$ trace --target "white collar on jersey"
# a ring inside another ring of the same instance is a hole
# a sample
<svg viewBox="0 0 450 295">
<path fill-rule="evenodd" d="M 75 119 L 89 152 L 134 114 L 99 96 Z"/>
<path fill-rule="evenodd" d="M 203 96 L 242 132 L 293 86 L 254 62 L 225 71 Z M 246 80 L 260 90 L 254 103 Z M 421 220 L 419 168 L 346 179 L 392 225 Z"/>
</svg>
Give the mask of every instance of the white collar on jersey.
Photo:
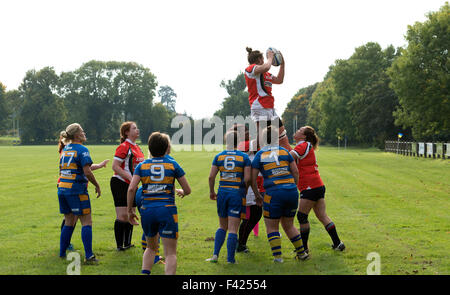
<svg viewBox="0 0 450 295">
<path fill-rule="evenodd" d="M 131 141 L 131 140 L 127 138 L 126 141 L 133 145 L 135 145 L 137 144 Z"/>
<path fill-rule="evenodd" d="M 297 143 L 298 146 L 300 144 L 306 141 L 302 140 L 298 142 Z"/>
</svg>

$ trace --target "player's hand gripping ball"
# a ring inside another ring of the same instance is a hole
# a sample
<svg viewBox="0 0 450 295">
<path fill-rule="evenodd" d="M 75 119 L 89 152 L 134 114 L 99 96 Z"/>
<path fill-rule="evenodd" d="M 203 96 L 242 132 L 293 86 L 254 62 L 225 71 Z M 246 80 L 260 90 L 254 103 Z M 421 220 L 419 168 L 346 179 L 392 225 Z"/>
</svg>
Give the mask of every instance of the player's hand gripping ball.
<svg viewBox="0 0 450 295">
<path fill-rule="evenodd" d="M 267 53 L 270 51 L 274 52 L 274 57 L 272 63 L 273 66 L 278 66 L 282 64 L 283 62 L 283 58 L 281 52 L 273 47 L 269 47 L 266 52 L 266 56 L 267 58 Z"/>
</svg>

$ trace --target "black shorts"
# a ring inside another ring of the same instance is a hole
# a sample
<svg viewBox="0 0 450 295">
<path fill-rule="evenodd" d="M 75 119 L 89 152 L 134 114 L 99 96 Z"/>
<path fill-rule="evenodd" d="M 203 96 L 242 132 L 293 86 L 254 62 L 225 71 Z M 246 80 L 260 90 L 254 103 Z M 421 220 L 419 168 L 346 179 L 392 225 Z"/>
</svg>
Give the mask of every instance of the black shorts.
<svg viewBox="0 0 450 295">
<path fill-rule="evenodd" d="M 129 184 L 123 181 L 116 177 L 111 177 L 110 183 L 111 191 L 113 196 L 114 202 L 115 207 L 127 207 L 127 193 L 129 185 Z M 133 207 L 136 207 L 135 198 L 133 201 Z"/>
<path fill-rule="evenodd" d="M 325 197 L 325 186 L 323 186 L 316 188 L 312 189 L 302 190 L 300 194 L 300 198 L 303 199 L 307 199 L 313 201 L 317 201 L 320 199 Z"/>
</svg>

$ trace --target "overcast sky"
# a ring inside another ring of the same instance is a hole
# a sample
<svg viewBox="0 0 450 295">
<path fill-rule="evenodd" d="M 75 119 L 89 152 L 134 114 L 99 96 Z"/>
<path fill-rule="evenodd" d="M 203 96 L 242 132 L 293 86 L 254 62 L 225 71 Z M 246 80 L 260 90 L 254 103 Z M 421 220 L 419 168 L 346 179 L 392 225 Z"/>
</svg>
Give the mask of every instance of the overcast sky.
<svg viewBox="0 0 450 295">
<path fill-rule="evenodd" d="M 0 80 L 9 90 L 17 89 L 28 70 L 52 66 L 57 73 L 74 70 L 90 60 L 135 62 L 148 68 L 157 77 L 158 85 L 170 85 L 178 95 L 176 107 L 177 112 L 186 112 L 196 119 L 212 116 L 228 93 L 220 85 L 221 80 L 233 80 L 248 65 L 245 46 L 265 52 L 270 45 L 282 51 L 286 64 L 285 83 L 273 87 L 276 112 L 281 115 L 290 99 L 300 88 L 322 81 L 329 68 L 336 60 L 349 58 L 356 48 L 369 42 L 377 42 L 384 48 L 391 44 L 397 47 L 406 45 L 405 37 L 408 25 L 425 21 L 427 12 L 436 11 L 445 4 L 445 0 L 330 0 L 298 1 L 278 0 L 266 1 L 224 0 L 220 1 L 180 0 L 137 1 L 63 0 L 2 0 L 0 7 Z M 272 67 L 271 73 L 277 76 L 278 68 Z"/>
</svg>

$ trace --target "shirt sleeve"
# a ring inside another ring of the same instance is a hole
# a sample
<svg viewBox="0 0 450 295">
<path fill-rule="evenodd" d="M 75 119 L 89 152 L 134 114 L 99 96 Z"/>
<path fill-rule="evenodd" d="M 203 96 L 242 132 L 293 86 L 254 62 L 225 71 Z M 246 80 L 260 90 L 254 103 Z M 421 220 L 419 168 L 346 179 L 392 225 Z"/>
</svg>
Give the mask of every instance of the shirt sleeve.
<svg viewBox="0 0 450 295">
<path fill-rule="evenodd" d="M 244 154 L 244 167 L 251 166 L 252 163 L 247 154 Z"/>
<path fill-rule="evenodd" d="M 115 153 L 114 158 L 115 159 L 121 162 L 123 162 L 127 156 L 128 154 L 128 150 L 124 144 L 120 144 L 117 148 Z"/>
<path fill-rule="evenodd" d="M 93 163 L 92 159 L 91 159 L 89 151 L 87 148 L 86 148 L 81 151 L 80 159 L 81 167 L 83 167 L 87 165 L 92 165 Z"/>
<path fill-rule="evenodd" d="M 260 169 L 260 157 L 261 153 L 259 151 L 255 156 L 251 164 L 252 168 Z"/>
<path fill-rule="evenodd" d="M 216 155 L 213 160 L 212 165 L 217 166 L 218 166 L 217 159 L 218 159 L 218 155 Z"/>
<path fill-rule="evenodd" d="M 185 174 L 184 170 L 181 167 L 178 163 L 174 161 L 175 174 L 175 178 L 178 178 L 176 179 L 183 177 Z"/>
<path fill-rule="evenodd" d="M 307 151 L 308 146 L 309 146 L 307 142 L 303 142 L 303 143 L 297 145 L 293 150 L 299 159 L 303 159 L 308 154 L 306 153 L 310 151 L 309 150 Z"/>
<path fill-rule="evenodd" d="M 136 167 L 134 173 L 134 175 L 137 175 L 141 177 L 142 176 L 141 173 L 141 167 L 142 163 L 139 163 Z"/>
</svg>

